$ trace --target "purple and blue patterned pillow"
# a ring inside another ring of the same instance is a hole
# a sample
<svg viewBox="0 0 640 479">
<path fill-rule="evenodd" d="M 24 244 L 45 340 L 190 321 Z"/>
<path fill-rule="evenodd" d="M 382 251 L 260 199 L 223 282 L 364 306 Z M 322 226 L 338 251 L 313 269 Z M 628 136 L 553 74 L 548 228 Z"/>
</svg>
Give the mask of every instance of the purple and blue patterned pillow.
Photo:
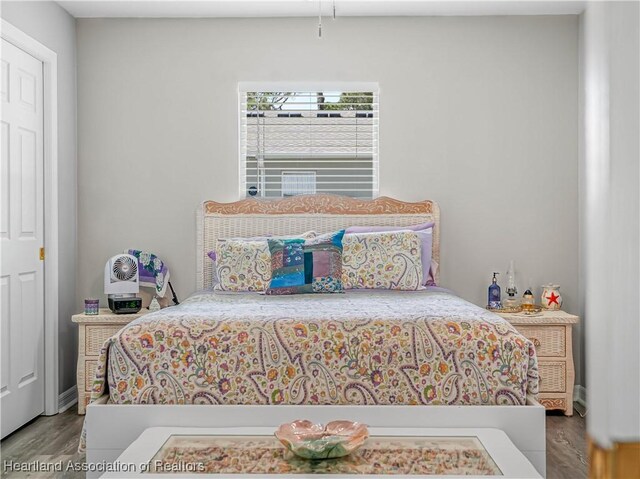
<svg viewBox="0 0 640 479">
<path fill-rule="evenodd" d="M 342 278 L 342 239 L 344 235 L 344 229 L 337 232 L 322 235 L 309 239 L 269 239 L 268 243 L 271 256 L 271 280 L 266 295 L 275 295 L 309 293 L 334 293 L 343 291 Z"/>
</svg>

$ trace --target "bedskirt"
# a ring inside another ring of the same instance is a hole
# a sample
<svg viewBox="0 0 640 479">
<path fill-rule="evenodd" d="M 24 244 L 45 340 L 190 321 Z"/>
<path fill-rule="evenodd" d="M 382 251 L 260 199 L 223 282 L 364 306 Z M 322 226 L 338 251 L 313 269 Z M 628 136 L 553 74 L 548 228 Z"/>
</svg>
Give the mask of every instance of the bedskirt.
<svg viewBox="0 0 640 479">
<path fill-rule="evenodd" d="M 219 294 L 207 292 L 195 294 L 181 304 L 138 318 L 105 343 L 102 349 L 92 393 L 93 400 L 108 392 L 111 402 L 118 404 L 211 404 L 402 405 L 423 404 L 488 405 L 503 404 L 524 405 L 528 396 L 538 393 L 537 360 L 533 344 L 500 317 L 446 292 L 398 292 L 382 291 L 320 295 L 267 296 L 255 294 Z"/>
</svg>

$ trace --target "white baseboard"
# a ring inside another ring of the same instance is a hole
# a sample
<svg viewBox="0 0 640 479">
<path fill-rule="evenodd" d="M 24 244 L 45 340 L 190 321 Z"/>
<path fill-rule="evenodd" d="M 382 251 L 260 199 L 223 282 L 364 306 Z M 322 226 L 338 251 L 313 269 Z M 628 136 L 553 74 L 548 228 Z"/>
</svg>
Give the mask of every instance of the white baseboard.
<svg viewBox="0 0 640 479">
<path fill-rule="evenodd" d="M 58 406 L 58 413 L 61 413 L 67 410 L 76 404 L 78 399 L 77 396 L 77 389 L 75 385 L 68 389 L 59 395 Z"/>
<path fill-rule="evenodd" d="M 586 408 L 587 406 L 586 388 L 584 386 L 580 385 L 575 385 L 573 394 L 574 402 L 576 402 L 582 406 Z"/>
</svg>

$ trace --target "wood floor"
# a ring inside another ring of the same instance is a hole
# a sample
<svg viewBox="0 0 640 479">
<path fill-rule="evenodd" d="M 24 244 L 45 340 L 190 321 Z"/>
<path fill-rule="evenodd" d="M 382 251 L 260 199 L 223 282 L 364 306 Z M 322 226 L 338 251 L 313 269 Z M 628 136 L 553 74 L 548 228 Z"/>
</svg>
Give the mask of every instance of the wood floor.
<svg viewBox="0 0 640 479">
<path fill-rule="evenodd" d="M 2 466 L 2 478 L 22 478 L 26 477 L 43 478 L 84 478 L 85 474 L 81 472 L 68 471 L 45 473 L 6 472 L 5 465 L 7 461 L 17 462 L 21 463 L 35 461 L 43 463 L 56 463 L 61 461 L 65 470 L 70 460 L 72 464 L 80 464 L 84 462 L 84 455 L 77 454 L 78 442 L 82 428 L 84 417 L 77 415 L 77 410 L 75 406 L 57 416 L 41 416 L 10 435 L 0 442 L 0 450 Z"/>
<path fill-rule="evenodd" d="M 585 419 L 576 413 L 571 417 L 565 417 L 561 412 L 547 412 L 546 425 L 547 479 L 578 479 L 587 477 L 588 467 Z"/>
<path fill-rule="evenodd" d="M 22 462 L 38 461 L 52 463 L 62 461 L 64 469 L 68 463 L 82 464 L 84 456 L 77 453 L 78 438 L 81 432 L 84 416 L 78 416 L 74 407 L 69 410 L 56 416 L 47 417 L 41 416 L 5 439 L 0 444 L 0 451 L 3 466 L 7 461 Z M 577 414 L 569 418 L 560 414 L 548 413 L 546 421 L 547 453 L 547 479 L 579 479 L 587 477 L 587 464 L 585 430 L 585 420 Z M 67 478 L 83 478 L 85 473 L 69 471 L 33 474 L 19 473 L 9 473 L 3 470 L 2 477 Z"/>
</svg>

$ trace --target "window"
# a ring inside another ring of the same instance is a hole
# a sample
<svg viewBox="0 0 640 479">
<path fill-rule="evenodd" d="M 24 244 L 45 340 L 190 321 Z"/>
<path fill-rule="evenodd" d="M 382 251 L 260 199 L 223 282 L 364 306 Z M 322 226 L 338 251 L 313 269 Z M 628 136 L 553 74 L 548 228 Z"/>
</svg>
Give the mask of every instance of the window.
<svg viewBox="0 0 640 479">
<path fill-rule="evenodd" d="M 378 97 L 377 86 L 373 84 L 324 85 L 313 88 L 285 88 L 280 84 L 264 85 L 240 84 L 240 196 L 277 197 L 319 193 L 330 193 L 370 199 L 378 195 Z M 292 91 L 274 91 L 287 89 Z"/>
</svg>

